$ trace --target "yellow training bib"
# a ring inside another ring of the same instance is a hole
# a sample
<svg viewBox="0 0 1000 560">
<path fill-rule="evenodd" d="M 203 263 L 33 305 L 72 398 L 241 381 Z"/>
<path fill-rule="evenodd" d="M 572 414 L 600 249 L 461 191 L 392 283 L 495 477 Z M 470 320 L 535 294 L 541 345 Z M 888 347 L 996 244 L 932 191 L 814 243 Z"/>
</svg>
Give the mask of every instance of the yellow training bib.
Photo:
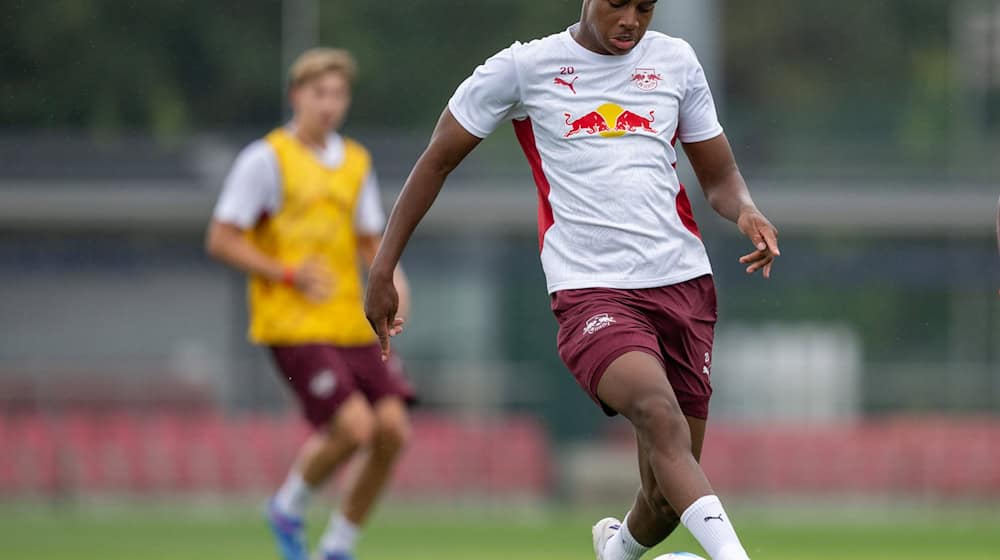
<svg viewBox="0 0 1000 560">
<path fill-rule="evenodd" d="M 281 175 L 283 195 L 280 209 L 247 232 L 249 239 L 260 250 L 288 266 L 296 267 L 309 259 L 323 262 L 332 274 L 333 290 L 328 300 L 317 303 L 308 300 L 293 287 L 255 277 L 250 280 L 249 291 L 250 319 L 250 339 L 257 344 L 285 345 L 324 343 L 346 346 L 368 345 L 377 339 L 363 312 L 363 291 L 358 261 L 357 242 L 354 226 L 355 207 L 371 165 L 369 154 L 361 145 L 345 138 L 344 159 L 338 168 L 325 167 L 313 152 L 282 128 L 269 134 L 265 139 L 276 153 Z"/>
</svg>

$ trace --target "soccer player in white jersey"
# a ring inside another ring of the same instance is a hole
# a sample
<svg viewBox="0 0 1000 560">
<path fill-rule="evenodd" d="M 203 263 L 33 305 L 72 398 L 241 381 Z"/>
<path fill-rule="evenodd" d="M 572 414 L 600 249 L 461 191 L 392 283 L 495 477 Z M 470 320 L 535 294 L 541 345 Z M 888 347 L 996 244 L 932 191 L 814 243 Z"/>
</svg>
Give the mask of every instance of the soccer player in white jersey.
<svg viewBox="0 0 1000 560">
<path fill-rule="evenodd" d="M 623 414 L 634 427 L 638 443 L 641 489 L 623 523 L 611 517 L 598 522 L 592 531 L 598 560 L 636 560 L 683 523 L 714 560 L 744 560 L 748 558 L 729 518 L 698 463 L 707 419 L 716 300 L 709 261 L 675 170 L 675 140 L 681 141 L 711 206 L 750 239 L 755 250 L 740 259 L 749 274 L 760 270 L 766 278 L 779 251 L 776 230 L 754 205 L 718 119 L 707 81 L 692 49 L 685 41 L 647 30 L 657 0 L 584 0 L 580 22 L 563 32 L 524 44 L 516 43 L 487 60 L 456 90 L 393 209 L 382 245 L 371 268 L 365 309 L 387 353 L 390 337 L 400 333 L 392 273 L 411 234 L 433 202 L 449 173 L 488 135 L 510 119 L 530 163 L 538 191 L 541 259 L 559 326 L 558 353 L 581 386 L 608 415 Z"/>
</svg>

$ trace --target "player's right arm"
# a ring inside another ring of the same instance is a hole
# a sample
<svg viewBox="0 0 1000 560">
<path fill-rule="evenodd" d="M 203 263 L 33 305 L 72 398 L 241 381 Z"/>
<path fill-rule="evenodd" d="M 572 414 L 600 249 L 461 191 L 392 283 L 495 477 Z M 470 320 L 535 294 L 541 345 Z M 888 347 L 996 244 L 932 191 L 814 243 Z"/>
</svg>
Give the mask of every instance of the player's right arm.
<svg viewBox="0 0 1000 560">
<path fill-rule="evenodd" d="M 262 252 L 248 240 L 245 232 L 256 224 L 265 213 L 276 211 L 277 201 L 280 196 L 280 180 L 277 169 L 277 163 L 270 148 L 262 142 L 253 143 L 241 153 L 227 177 L 206 235 L 205 245 L 207 253 L 214 258 L 249 275 L 294 286 L 313 301 L 322 301 L 330 294 L 330 273 L 320 264 L 310 261 L 301 264 L 283 263 Z"/>
<path fill-rule="evenodd" d="M 464 129 L 446 107 L 440 118 L 427 147 L 413 168 L 393 208 L 379 248 L 370 268 L 365 303 L 366 314 L 381 341 L 384 356 L 388 354 L 389 346 L 388 338 L 401 332 L 401 325 L 396 324 L 396 316 L 399 306 L 399 296 L 393 282 L 394 274 L 404 249 L 417 226 L 434 202 L 448 176 L 482 140 Z"/>
</svg>

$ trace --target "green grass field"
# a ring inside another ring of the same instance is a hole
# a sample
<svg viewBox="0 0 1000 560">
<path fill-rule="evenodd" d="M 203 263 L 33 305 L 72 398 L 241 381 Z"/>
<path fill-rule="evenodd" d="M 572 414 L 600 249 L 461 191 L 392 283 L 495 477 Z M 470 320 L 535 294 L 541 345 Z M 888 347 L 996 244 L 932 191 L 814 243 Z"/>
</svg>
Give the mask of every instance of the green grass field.
<svg viewBox="0 0 1000 560">
<path fill-rule="evenodd" d="M 207 512 L 200 509 L 147 509 L 137 506 L 99 510 L 85 515 L 79 508 L 26 508 L 0 507 L 0 557 L 4 560 L 275 560 L 268 534 L 252 508 Z M 898 513 L 873 515 L 823 514 L 755 516 L 744 506 L 735 519 L 754 560 L 842 560 L 846 559 L 903 560 L 939 559 L 1000 560 L 1000 516 L 989 508 L 972 511 L 913 512 L 902 508 Z M 432 509 L 425 511 L 409 508 L 392 510 L 380 516 L 365 537 L 358 555 L 361 560 L 399 559 L 416 560 L 586 560 L 592 558 L 589 527 L 596 515 L 562 512 L 522 514 L 479 513 Z M 656 552 L 678 550 L 701 551 L 682 529 Z M 314 538 L 324 519 L 317 516 L 312 524 Z"/>
</svg>

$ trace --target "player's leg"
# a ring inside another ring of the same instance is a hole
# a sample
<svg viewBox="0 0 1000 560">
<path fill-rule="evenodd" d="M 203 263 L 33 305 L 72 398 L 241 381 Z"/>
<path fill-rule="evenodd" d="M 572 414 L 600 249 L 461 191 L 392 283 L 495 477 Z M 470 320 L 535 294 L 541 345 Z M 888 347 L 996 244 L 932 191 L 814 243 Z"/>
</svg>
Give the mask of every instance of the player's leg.
<svg viewBox="0 0 1000 560">
<path fill-rule="evenodd" d="M 746 556 L 726 517 L 711 514 L 710 534 L 686 522 L 707 507 L 722 509 L 693 454 L 692 439 L 686 417 L 707 418 L 707 401 L 711 391 L 707 378 L 700 366 L 696 373 L 704 378 L 692 378 L 691 371 L 695 358 L 704 361 L 705 352 L 711 352 L 711 337 L 715 316 L 715 301 L 710 276 L 679 287 L 661 290 L 624 290 L 592 289 L 560 291 L 552 295 L 552 309 L 559 324 L 558 345 L 560 356 L 581 387 L 608 414 L 622 413 L 632 422 L 660 494 L 676 512 L 683 512 L 682 521 L 716 560 L 745 560 Z M 616 520 L 608 518 L 594 527 L 595 552 L 601 560 L 607 539 L 618 532 Z M 683 391 L 683 410 L 664 367 L 665 363 L 678 366 L 674 375 Z M 638 558 L 646 548 L 635 541 L 628 559 Z M 669 316 L 663 311 L 669 307 L 680 309 L 683 317 Z M 676 351 L 678 346 L 691 346 L 683 356 Z M 663 343 L 666 338 L 676 339 L 669 346 Z M 702 353 L 701 357 L 694 356 L 695 350 Z"/>
<path fill-rule="evenodd" d="M 272 355 L 283 380 L 290 385 L 299 402 L 305 417 L 314 428 L 314 433 L 303 445 L 284 482 L 269 503 L 267 518 L 285 560 L 305 560 L 308 556 L 304 540 L 303 516 L 312 495 L 355 451 L 369 442 L 374 430 L 374 417 L 368 402 L 356 388 L 352 379 L 344 374 L 347 368 L 334 349 L 323 345 L 306 345 L 272 348 Z"/>
<path fill-rule="evenodd" d="M 618 538 L 609 539 L 604 550 L 604 560 L 617 560 L 627 557 L 627 548 L 629 537 L 646 548 L 650 548 L 664 541 L 676 528 L 680 522 L 680 517 L 669 504 L 659 489 L 649 459 L 650 451 L 643 442 L 637 439 L 639 468 L 642 485 L 630 510 L 621 524 L 625 529 Z M 705 420 L 687 416 L 687 420 L 690 431 L 692 444 L 692 453 L 696 460 L 700 460 L 706 425 Z"/>
<path fill-rule="evenodd" d="M 326 428 L 313 434 L 300 449 L 299 455 L 284 482 L 270 502 L 268 510 L 268 519 L 283 556 L 287 560 L 305 560 L 308 555 L 304 540 L 303 518 L 310 499 L 349 458 L 359 449 L 368 445 L 374 432 L 374 417 L 366 399 L 359 393 L 353 393 L 340 406 Z"/>
<path fill-rule="evenodd" d="M 372 439 L 365 459 L 356 478 L 348 489 L 346 498 L 340 511 L 333 513 L 328 526 L 321 539 L 321 549 L 324 560 L 352 559 L 354 546 L 361 530 L 391 477 L 395 466 L 410 437 L 410 425 L 407 405 L 414 394 L 406 378 L 398 356 L 391 356 L 388 362 L 382 362 L 380 348 L 377 344 L 369 347 L 341 349 L 341 355 L 345 360 L 359 390 L 372 405 L 374 418 Z"/>
<path fill-rule="evenodd" d="M 372 410 L 362 393 L 354 393 L 341 405 L 325 431 L 314 433 L 302 448 L 294 470 L 300 472 L 303 480 L 308 487 L 318 489 L 328 481 L 331 475 L 349 459 L 355 452 L 369 445 L 374 436 L 375 418 Z"/>
<path fill-rule="evenodd" d="M 356 524 L 361 524 L 366 521 L 376 500 L 388 481 L 396 464 L 410 437 L 410 426 L 408 410 L 403 400 L 397 397 L 391 397 L 381 401 L 375 405 L 375 431 L 370 450 L 343 507 L 344 517 Z"/>
<path fill-rule="evenodd" d="M 663 366 L 657 358 L 645 352 L 629 352 L 616 359 L 606 370 L 598 385 L 597 395 L 606 405 L 625 416 L 633 425 L 640 447 L 644 452 L 660 495 L 675 512 L 680 512 L 681 521 L 692 533 L 714 560 L 744 560 L 748 558 L 718 499 L 715 495 L 693 452 L 692 437 L 687 420 L 678 402 Z M 631 548 L 630 554 L 624 557 L 631 560 L 639 557 L 646 550 L 641 545 Z"/>
<path fill-rule="evenodd" d="M 628 352 L 614 361 L 602 377 L 598 386 L 598 396 L 607 405 L 627 418 L 633 426 L 641 449 L 647 452 L 646 458 L 664 496 L 675 510 L 684 508 L 702 496 L 712 493 L 710 485 L 692 453 L 692 440 L 687 421 L 669 383 L 663 366 L 658 359 L 645 352 Z"/>
<path fill-rule="evenodd" d="M 399 458 L 410 437 L 409 415 L 404 401 L 396 396 L 380 400 L 374 407 L 375 421 L 375 431 L 367 454 L 356 478 L 349 489 L 340 512 L 334 514 L 321 542 L 322 552 L 329 558 L 336 558 L 338 553 L 345 558 L 352 554 L 360 528 L 364 526 L 379 497 L 389 481 Z"/>
<path fill-rule="evenodd" d="M 617 530 L 605 520 L 601 528 L 607 541 L 600 560 L 636 560 L 651 547 L 659 543 L 673 529 L 668 511 L 674 511 L 674 502 L 686 506 L 702 496 L 711 494 L 711 490 L 694 457 L 690 429 L 670 386 L 661 361 L 647 352 L 633 350 L 615 359 L 601 377 L 597 390 L 598 397 L 610 408 L 626 416 L 633 425 L 637 440 L 642 491 L 624 524 Z M 657 469 L 668 475 L 674 484 L 662 490 L 657 482 Z"/>
</svg>

